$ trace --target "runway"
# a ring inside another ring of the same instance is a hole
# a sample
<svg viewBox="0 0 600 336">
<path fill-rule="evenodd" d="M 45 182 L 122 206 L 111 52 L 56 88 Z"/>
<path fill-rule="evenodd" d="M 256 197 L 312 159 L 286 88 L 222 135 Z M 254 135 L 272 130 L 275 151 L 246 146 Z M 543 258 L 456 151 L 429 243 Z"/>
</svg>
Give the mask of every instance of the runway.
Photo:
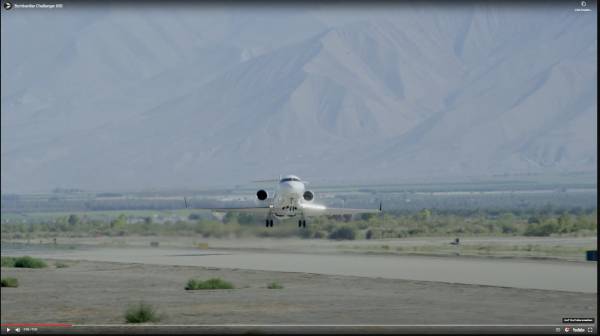
<svg viewBox="0 0 600 336">
<path fill-rule="evenodd" d="M 242 251 L 238 250 L 203 250 L 188 248 L 145 248 L 91 247 L 91 248 L 68 250 L 25 250 L 3 251 L 3 255 L 30 255 L 38 257 L 58 258 L 63 259 L 165 265 L 198 266 L 218 268 L 313 273 L 317 274 L 428 281 L 534 289 L 554 290 L 593 293 L 597 293 L 597 262 L 571 262 L 536 260 L 459 257 L 398 256 L 333 253 L 325 254 Z"/>
</svg>

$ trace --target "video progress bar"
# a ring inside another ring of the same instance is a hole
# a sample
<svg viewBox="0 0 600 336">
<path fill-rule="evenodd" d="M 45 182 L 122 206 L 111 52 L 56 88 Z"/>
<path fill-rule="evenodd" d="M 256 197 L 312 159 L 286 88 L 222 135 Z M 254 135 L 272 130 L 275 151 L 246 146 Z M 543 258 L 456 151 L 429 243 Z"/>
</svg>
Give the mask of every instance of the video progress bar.
<svg viewBox="0 0 600 336">
<path fill-rule="evenodd" d="M 201 325 L 162 325 L 140 324 L 89 324 L 79 325 L 75 324 L 70 326 L 38 327 L 32 332 L 25 332 L 21 330 L 20 334 L 124 334 L 243 334 L 254 333 L 277 334 L 362 334 L 366 333 L 387 334 L 430 334 L 434 333 L 455 334 L 536 334 L 559 335 L 567 334 L 572 335 L 597 335 L 596 325 L 553 325 L 517 325 L 513 324 L 505 325 L 428 324 L 404 325 L 342 325 L 338 324 L 318 325 L 294 324 L 223 324 Z M 6 333 L 6 327 L 2 327 L 2 334 L 15 334 L 14 330 Z"/>
</svg>

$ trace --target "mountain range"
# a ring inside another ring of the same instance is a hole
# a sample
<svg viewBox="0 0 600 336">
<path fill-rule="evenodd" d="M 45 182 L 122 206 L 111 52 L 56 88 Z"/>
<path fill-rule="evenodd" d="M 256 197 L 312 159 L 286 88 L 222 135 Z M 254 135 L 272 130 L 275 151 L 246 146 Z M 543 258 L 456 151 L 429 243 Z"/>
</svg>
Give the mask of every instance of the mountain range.
<svg viewBox="0 0 600 336">
<path fill-rule="evenodd" d="M 575 12 L 572 5 L 498 5 L 418 6 L 392 4 L 370 7 L 299 5 L 273 6 L 238 6 L 182 5 L 166 12 L 160 8 L 97 7 L 49 12 L 20 10 L 2 12 L 1 192 L 30 192 L 62 187 L 101 190 L 169 188 L 201 188 L 242 183 L 289 173 L 332 181 L 393 182 L 398 180 L 551 173 L 597 173 L 597 12 Z"/>
</svg>

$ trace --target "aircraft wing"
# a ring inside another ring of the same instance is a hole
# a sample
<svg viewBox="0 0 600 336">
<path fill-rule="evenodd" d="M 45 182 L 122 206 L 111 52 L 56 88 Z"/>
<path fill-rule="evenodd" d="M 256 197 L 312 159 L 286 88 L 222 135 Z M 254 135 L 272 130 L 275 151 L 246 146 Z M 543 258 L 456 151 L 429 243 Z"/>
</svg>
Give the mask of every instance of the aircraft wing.
<svg viewBox="0 0 600 336">
<path fill-rule="evenodd" d="M 214 212 L 240 212 L 256 214 L 267 214 L 271 211 L 272 207 L 271 205 L 267 205 L 258 207 L 238 207 L 216 208 L 203 208 L 193 207 L 188 204 L 187 199 L 184 198 L 185 207 L 189 209 L 204 210 L 210 210 Z"/>
<path fill-rule="evenodd" d="M 205 210 L 210 210 L 214 212 L 239 212 L 257 214 L 261 215 L 263 214 L 267 214 L 271 211 L 271 207 L 269 206 L 265 206 L 267 207 L 256 207 L 234 208 L 208 208 Z M 194 208 L 197 209 L 199 208 Z"/>
<path fill-rule="evenodd" d="M 305 216 L 335 215 L 342 215 L 372 213 L 382 213 L 382 208 L 381 203 L 379 209 L 366 209 L 344 208 L 331 208 L 321 205 L 306 203 L 301 205 L 302 210 Z"/>
</svg>

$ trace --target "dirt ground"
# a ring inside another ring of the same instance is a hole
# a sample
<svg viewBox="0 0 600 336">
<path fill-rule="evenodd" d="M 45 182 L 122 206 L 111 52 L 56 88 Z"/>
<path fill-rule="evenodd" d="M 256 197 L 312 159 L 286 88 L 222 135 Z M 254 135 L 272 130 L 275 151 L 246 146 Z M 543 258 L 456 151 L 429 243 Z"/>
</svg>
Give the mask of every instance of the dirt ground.
<svg viewBox="0 0 600 336">
<path fill-rule="evenodd" d="M 409 255 L 400 255 L 384 253 L 347 253 L 329 245 L 323 246 L 320 250 L 313 241 L 291 242 L 290 246 L 264 244 L 260 246 L 253 246 L 251 241 L 240 241 L 238 245 L 230 248 L 214 248 L 213 240 L 209 244 L 210 248 L 186 247 L 112 246 L 92 245 L 16 244 L 2 243 L 2 254 L 10 256 L 28 255 L 42 259 L 51 258 L 70 260 L 81 260 L 103 262 L 138 263 L 151 265 L 211 267 L 215 268 L 255 270 L 275 272 L 298 272 L 337 276 L 349 276 L 467 284 L 520 288 L 593 293 L 597 292 L 597 263 L 592 262 L 508 257 L 502 258 L 497 257 Z"/>
<path fill-rule="evenodd" d="M 190 266 L 177 266 L 67 260 L 67 268 L 57 268 L 51 260 L 47 269 L 1 268 L 2 277 L 17 277 L 20 284 L 18 288 L 1 288 L 1 323 L 44 323 L 97 324 L 125 323 L 124 312 L 128 305 L 142 301 L 152 304 L 161 314 L 160 324 L 414 324 L 550 324 L 561 324 L 562 317 L 595 317 L 597 313 L 597 294 L 446 283 L 303 273 L 214 268 Z M 203 279 L 219 277 L 232 282 L 236 289 L 185 291 L 185 284 L 191 277 Z M 275 281 L 283 285 L 284 289 L 268 289 L 267 284 Z"/>
</svg>

